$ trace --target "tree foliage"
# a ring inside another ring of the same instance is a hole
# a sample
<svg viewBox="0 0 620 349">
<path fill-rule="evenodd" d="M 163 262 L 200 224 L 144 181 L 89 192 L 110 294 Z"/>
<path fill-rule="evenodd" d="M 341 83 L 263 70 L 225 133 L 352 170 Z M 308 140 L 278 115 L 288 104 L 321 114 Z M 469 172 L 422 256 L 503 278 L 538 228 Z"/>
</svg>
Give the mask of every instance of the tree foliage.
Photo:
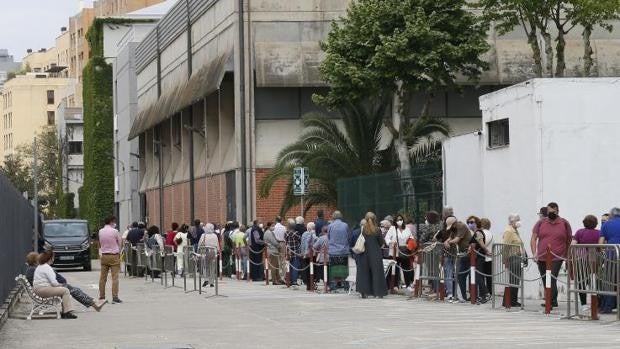
<svg viewBox="0 0 620 349">
<path fill-rule="evenodd" d="M 79 201 L 87 203 L 84 207 L 80 206 L 80 214 L 82 218 L 86 218 L 93 229 L 102 225 L 104 218 L 114 212 L 114 176 L 113 163 L 109 157 L 113 152 L 113 128 L 112 67 L 101 57 L 92 57 L 84 68 L 83 77 L 84 117 L 84 183 L 80 194 L 85 196 Z"/>
<path fill-rule="evenodd" d="M 294 168 L 300 166 L 308 167 L 311 175 L 310 192 L 305 203 L 304 211 L 309 210 L 312 206 L 320 204 L 335 206 L 337 199 L 337 179 L 389 171 L 393 169 L 393 152 L 391 147 L 386 148 L 381 146 L 382 121 L 385 116 L 387 101 L 342 105 L 339 109 L 342 119 L 342 128 L 332 117 L 319 113 L 308 113 L 302 120 L 304 130 L 299 140 L 282 149 L 278 155 L 276 164 L 261 183 L 260 196 L 267 197 L 276 181 L 291 178 Z M 299 197 L 293 196 L 293 184 L 289 181 L 281 208 L 282 215 L 299 202 Z"/>
<path fill-rule="evenodd" d="M 30 167 L 25 160 L 22 154 L 17 153 L 6 156 L 0 170 L 4 175 L 15 187 L 21 193 L 27 192 L 29 198 L 33 198 L 33 189 L 32 172 Z"/>
<path fill-rule="evenodd" d="M 566 46 L 566 35 L 578 26 L 583 27 L 584 55 L 584 61 L 583 72 L 586 77 L 592 75 L 593 62 L 592 57 L 593 52 L 590 40 L 593 29 L 599 26 L 609 31 L 614 30 L 609 21 L 617 19 L 620 11 L 620 1 L 616 0 L 480 0 L 478 5 L 483 11 L 483 18 L 491 22 L 502 36 L 520 25 L 524 31 L 532 50 L 536 76 L 561 77 L 565 76 L 566 64 L 565 52 Z M 541 49 L 538 42 L 539 36 L 544 44 L 545 58 L 546 62 L 543 68 Z M 550 33 L 550 27 L 554 28 L 555 38 Z M 555 48 L 552 46 L 555 40 Z"/>
<path fill-rule="evenodd" d="M 463 0 L 360 0 L 351 4 L 345 17 L 334 23 L 326 41 L 320 44 L 326 56 L 320 67 L 321 76 L 331 86 L 326 96 L 315 96 L 316 102 L 331 108 L 336 108 L 344 103 L 360 101 L 372 95 L 390 96 L 398 90 L 397 82 L 401 80 L 406 91 L 419 91 L 430 93 L 440 88 L 457 88 L 456 79 L 459 74 L 475 80 L 488 65 L 480 58 L 489 48 L 486 39 L 486 26 L 465 8 L 467 3 Z"/>
</svg>

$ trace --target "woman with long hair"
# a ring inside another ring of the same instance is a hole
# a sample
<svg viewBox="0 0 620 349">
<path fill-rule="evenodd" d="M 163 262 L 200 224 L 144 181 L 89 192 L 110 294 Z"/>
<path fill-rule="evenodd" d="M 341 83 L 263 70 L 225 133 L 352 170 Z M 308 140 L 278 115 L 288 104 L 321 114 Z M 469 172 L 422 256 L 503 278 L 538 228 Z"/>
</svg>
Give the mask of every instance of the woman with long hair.
<svg viewBox="0 0 620 349">
<path fill-rule="evenodd" d="M 405 286 L 407 287 L 411 286 L 414 274 L 412 267 L 411 259 L 413 251 L 409 251 L 407 243 L 410 238 L 412 238 L 412 234 L 407 225 L 404 216 L 399 214 L 395 219 L 395 225 L 396 229 L 391 234 L 389 231 L 385 238 L 387 244 L 390 248 L 391 255 L 396 254 L 395 258 L 404 278 Z"/>
<path fill-rule="evenodd" d="M 366 223 L 363 227 L 359 238 L 364 238 L 364 252 L 358 255 L 356 282 L 357 289 L 363 298 L 370 296 L 381 298 L 388 294 L 385 279 L 382 258 L 381 246 L 385 243 L 377 224 L 377 219 L 374 213 L 368 212 L 365 217 Z"/>
</svg>

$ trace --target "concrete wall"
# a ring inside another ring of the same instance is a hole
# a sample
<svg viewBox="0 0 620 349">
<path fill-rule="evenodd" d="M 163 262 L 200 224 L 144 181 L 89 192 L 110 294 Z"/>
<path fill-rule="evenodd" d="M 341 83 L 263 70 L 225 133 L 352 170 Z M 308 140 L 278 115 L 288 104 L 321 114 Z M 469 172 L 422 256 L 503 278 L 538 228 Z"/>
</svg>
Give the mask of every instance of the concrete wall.
<svg viewBox="0 0 620 349">
<path fill-rule="evenodd" d="M 445 204 L 453 206 L 458 217 L 463 220 L 470 214 L 491 218 L 496 241 L 500 239 L 510 213 L 520 213 L 523 226 L 520 231 L 528 252 L 532 226 L 536 223 L 538 208 L 554 200 L 560 207 L 560 215 L 568 219 L 573 227 L 573 232 L 582 227 L 581 221 L 587 213 L 599 216 L 617 203 L 620 191 L 615 189 L 616 173 L 612 159 L 615 151 L 620 145 L 617 135 L 620 130 L 620 123 L 610 111 L 618 108 L 617 96 L 620 90 L 617 79 L 536 79 L 481 97 L 480 101 L 483 115 L 481 136 L 465 135 L 444 142 L 445 185 Z M 509 118 L 510 144 L 506 147 L 493 149 L 487 148 L 488 132 L 487 121 Z M 537 283 L 528 283 L 525 294 L 530 297 L 538 295 Z M 531 266 L 525 278 L 536 278 L 537 272 Z"/>
</svg>

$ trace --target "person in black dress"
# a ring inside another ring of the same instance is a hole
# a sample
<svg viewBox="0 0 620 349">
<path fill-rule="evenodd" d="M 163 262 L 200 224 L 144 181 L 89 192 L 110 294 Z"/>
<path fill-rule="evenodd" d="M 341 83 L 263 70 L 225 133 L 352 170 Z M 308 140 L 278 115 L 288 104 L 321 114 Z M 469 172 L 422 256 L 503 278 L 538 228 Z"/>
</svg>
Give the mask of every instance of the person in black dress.
<svg viewBox="0 0 620 349">
<path fill-rule="evenodd" d="M 377 225 L 377 220 L 374 213 L 368 212 L 365 217 L 366 223 L 362 228 L 362 233 L 365 239 L 365 251 L 358 256 L 357 263 L 356 288 L 363 298 L 367 298 L 369 295 L 381 298 L 387 295 L 387 287 L 385 281 L 381 247 L 385 243 L 382 235 Z"/>
</svg>

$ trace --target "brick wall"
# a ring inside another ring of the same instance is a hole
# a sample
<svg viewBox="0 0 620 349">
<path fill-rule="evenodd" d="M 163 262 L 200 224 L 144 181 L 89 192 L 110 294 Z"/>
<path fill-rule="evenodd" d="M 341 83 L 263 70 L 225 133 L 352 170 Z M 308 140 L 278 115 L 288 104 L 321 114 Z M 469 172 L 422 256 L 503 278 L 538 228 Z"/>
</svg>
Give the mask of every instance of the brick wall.
<svg viewBox="0 0 620 349">
<path fill-rule="evenodd" d="M 287 186 L 287 180 L 278 180 L 273 186 L 268 197 L 264 198 L 257 197 L 256 201 L 257 211 L 257 218 L 263 222 L 274 221 L 275 216 L 279 215 L 282 201 L 284 197 Z M 316 218 L 316 214 L 319 209 L 323 209 L 326 218 L 329 218 L 334 209 L 323 206 L 314 206 L 305 216 L 306 220 L 312 220 Z M 260 188 L 262 181 L 266 176 L 269 170 L 270 169 L 256 169 L 256 184 L 257 190 Z M 286 213 L 285 217 L 295 217 L 301 215 L 301 209 L 298 204 Z"/>
</svg>

